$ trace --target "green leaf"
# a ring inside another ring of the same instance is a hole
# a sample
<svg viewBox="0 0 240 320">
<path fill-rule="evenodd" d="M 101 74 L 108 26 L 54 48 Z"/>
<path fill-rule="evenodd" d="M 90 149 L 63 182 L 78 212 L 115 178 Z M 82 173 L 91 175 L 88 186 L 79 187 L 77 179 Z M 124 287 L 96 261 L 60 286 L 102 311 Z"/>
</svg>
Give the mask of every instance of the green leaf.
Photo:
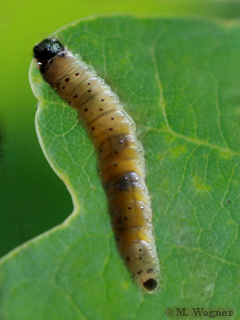
<svg viewBox="0 0 240 320">
<path fill-rule="evenodd" d="M 192 307 L 230 308 L 235 311 L 232 319 L 238 319 L 240 313 L 239 300 L 240 244 L 239 240 L 240 158 L 239 130 L 240 108 L 240 68 L 239 23 L 188 18 L 140 18 L 120 16 L 108 16 L 79 21 L 61 29 L 54 34 L 75 53 L 80 53 L 84 61 L 93 66 L 119 96 L 127 111 L 135 120 L 144 149 L 148 172 L 147 181 L 152 197 L 156 240 L 162 266 L 162 286 L 159 293 L 153 296 L 144 295 L 135 285 L 117 251 L 107 211 L 107 202 L 96 169 L 96 159 L 92 145 L 78 121 L 76 112 L 64 104 L 56 94 L 42 79 L 34 64 L 29 68 L 32 88 L 40 103 L 36 117 L 37 132 L 43 151 L 51 166 L 66 184 L 74 202 L 74 211 L 65 222 L 13 251 L 0 261 L 0 320 L 109 319 L 165 319 L 165 308 Z"/>
</svg>

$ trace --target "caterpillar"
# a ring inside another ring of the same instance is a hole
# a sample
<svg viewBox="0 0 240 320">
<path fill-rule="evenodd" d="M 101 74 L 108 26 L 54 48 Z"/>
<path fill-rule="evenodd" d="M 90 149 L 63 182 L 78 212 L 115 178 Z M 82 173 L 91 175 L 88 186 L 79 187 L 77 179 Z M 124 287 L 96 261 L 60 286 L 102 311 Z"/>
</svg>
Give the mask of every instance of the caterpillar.
<svg viewBox="0 0 240 320">
<path fill-rule="evenodd" d="M 142 146 L 136 136 L 135 123 L 123 108 L 118 97 L 104 81 L 84 62 L 70 52 L 57 39 L 46 38 L 32 49 L 37 66 L 46 82 L 55 89 L 62 99 L 77 111 L 94 145 L 98 158 L 99 174 L 108 199 L 108 205 L 117 245 L 120 253 L 137 284 L 146 292 L 151 293 L 159 287 L 160 267 L 153 233 L 151 201 L 145 182 L 145 163 Z"/>
</svg>

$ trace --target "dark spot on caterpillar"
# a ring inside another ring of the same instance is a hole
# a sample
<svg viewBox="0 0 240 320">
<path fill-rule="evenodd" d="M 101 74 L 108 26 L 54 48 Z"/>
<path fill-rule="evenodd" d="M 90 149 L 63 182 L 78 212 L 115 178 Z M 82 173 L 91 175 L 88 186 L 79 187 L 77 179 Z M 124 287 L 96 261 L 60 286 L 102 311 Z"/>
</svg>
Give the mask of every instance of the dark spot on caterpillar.
<svg viewBox="0 0 240 320">
<path fill-rule="evenodd" d="M 128 210 L 131 210 L 132 208 L 133 207 L 128 207 Z"/>
<path fill-rule="evenodd" d="M 85 108 L 84 111 L 87 112 L 88 110 L 88 108 Z"/>
<path fill-rule="evenodd" d="M 65 86 L 62 86 L 62 89 L 65 89 Z"/>
<path fill-rule="evenodd" d="M 128 190 L 133 187 L 139 186 L 141 185 L 138 181 L 138 174 L 134 172 L 129 172 L 124 175 L 124 176 L 119 179 L 118 186 L 120 190 L 121 187 L 121 190 Z"/>
<path fill-rule="evenodd" d="M 68 103 L 70 106 L 71 102 L 71 101 L 69 101 Z"/>
<path fill-rule="evenodd" d="M 142 257 L 139 257 L 139 260 L 142 260 Z"/>
<path fill-rule="evenodd" d="M 74 94 L 73 98 L 77 98 L 79 96 L 76 94 Z"/>
<path fill-rule="evenodd" d="M 137 272 L 139 275 L 144 271 L 142 270 L 141 270 Z"/>
<path fill-rule="evenodd" d="M 153 273 L 153 269 L 149 269 L 148 268 L 147 273 Z"/>
<path fill-rule="evenodd" d="M 102 151 L 102 149 L 99 149 L 100 154 Z"/>
<path fill-rule="evenodd" d="M 119 140 L 119 142 L 121 145 L 124 141 L 123 140 Z"/>
<path fill-rule="evenodd" d="M 141 250 L 143 249 L 139 249 L 139 252 L 143 251 Z"/>
<path fill-rule="evenodd" d="M 88 91 L 89 93 L 93 91 L 91 90 L 90 88 Z"/>
<path fill-rule="evenodd" d="M 70 78 L 69 77 L 65 79 L 65 82 L 69 82 Z"/>
<path fill-rule="evenodd" d="M 151 291 L 155 289 L 156 289 L 157 285 L 157 281 L 153 279 L 149 279 L 143 283 L 143 285 L 147 290 Z"/>
<path fill-rule="evenodd" d="M 112 131 L 113 129 L 114 128 L 109 128 L 109 131 Z"/>
<path fill-rule="evenodd" d="M 123 218 L 126 220 L 128 220 L 128 217 Z"/>
<path fill-rule="evenodd" d="M 111 120 L 114 120 L 114 117 L 111 117 Z"/>
<path fill-rule="evenodd" d="M 115 167 L 119 165 L 117 164 L 116 162 L 114 165 Z"/>
<path fill-rule="evenodd" d="M 116 154 L 118 154 L 120 152 L 116 150 L 115 153 Z"/>
<path fill-rule="evenodd" d="M 91 82 L 88 82 L 88 85 L 91 85 Z"/>
<path fill-rule="evenodd" d="M 129 256 L 125 259 L 128 261 L 131 261 L 130 257 Z"/>
<path fill-rule="evenodd" d="M 46 70 L 49 70 L 49 67 L 46 67 Z"/>
<path fill-rule="evenodd" d="M 75 76 L 78 76 L 79 75 L 79 71 L 78 73 L 75 73 Z"/>
<path fill-rule="evenodd" d="M 96 127 L 92 127 L 92 130 L 96 129 L 94 128 Z"/>
<path fill-rule="evenodd" d="M 54 59 L 52 59 L 48 62 L 51 64 L 53 63 Z"/>
<path fill-rule="evenodd" d="M 57 83 L 57 86 L 60 86 L 61 83 L 59 83 L 61 82 Z"/>
<path fill-rule="evenodd" d="M 61 58 L 65 56 L 65 53 L 62 53 L 57 55 L 59 56 L 57 57 Z"/>
<path fill-rule="evenodd" d="M 99 111 L 103 111 L 103 108 L 100 108 Z"/>
<path fill-rule="evenodd" d="M 104 101 L 104 99 L 101 99 L 101 101 Z"/>
</svg>

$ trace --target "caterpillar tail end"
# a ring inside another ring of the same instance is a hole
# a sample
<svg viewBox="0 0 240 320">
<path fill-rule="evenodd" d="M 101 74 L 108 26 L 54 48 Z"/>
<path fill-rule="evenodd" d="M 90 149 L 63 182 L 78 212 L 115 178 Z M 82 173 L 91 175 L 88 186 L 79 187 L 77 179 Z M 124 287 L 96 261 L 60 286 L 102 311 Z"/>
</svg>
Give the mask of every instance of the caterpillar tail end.
<svg viewBox="0 0 240 320">
<path fill-rule="evenodd" d="M 159 260 L 156 249 L 155 245 L 151 244 L 147 241 L 143 240 L 139 240 L 133 242 L 129 245 L 127 250 L 123 254 L 127 265 L 131 273 L 134 280 L 137 284 L 144 292 L 149 294 L 153 294 L 157 292 L 159 288 L 160 278 L 160 267 Z"/>
<path fill-rule="evenodd" d="M 157 293 L 159 289 L 160 277 L 158 270 L 157 270 L 155 274 L 150 275 L 148 274 L 144 275 L 140 278 L 138 277 L 134 277 L 134 279 L 140 289 L 145 293 L 149 294 L 153 294 Z"/>
</svg>

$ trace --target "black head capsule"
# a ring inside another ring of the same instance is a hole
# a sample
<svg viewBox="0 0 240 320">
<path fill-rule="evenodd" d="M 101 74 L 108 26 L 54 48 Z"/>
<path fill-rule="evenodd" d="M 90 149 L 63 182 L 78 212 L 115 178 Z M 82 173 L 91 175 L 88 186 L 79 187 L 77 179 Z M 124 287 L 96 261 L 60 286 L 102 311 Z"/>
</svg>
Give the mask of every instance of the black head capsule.
<svg viewBox="0 0 240 320">
<path fill-rule="evenodd" d="M 48 61 L 55 57 L 59 52 L 65 51 L 65 47 L 56 39 L 50 39 L 48 38 L 42 41 L 33 48 L 33 54 L 42 73 L 44 72 L 44 68 Z"/>
</svg>

